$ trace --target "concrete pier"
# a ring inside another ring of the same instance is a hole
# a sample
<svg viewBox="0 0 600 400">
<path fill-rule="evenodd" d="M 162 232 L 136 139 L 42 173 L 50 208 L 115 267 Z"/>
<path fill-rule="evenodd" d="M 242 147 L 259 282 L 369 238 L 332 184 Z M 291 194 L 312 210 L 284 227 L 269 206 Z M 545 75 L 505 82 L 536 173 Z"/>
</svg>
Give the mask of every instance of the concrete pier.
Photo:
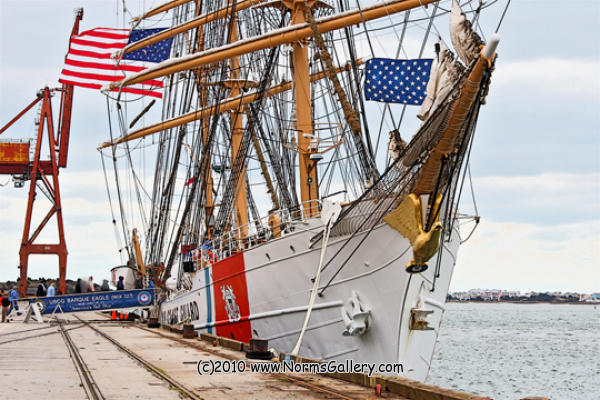
<svg viewBox="0 0 600 400">
<path fill-rule="evenodd" d="M 381 391 L 381 398 L 425 400 L 431 399 L 450 400 L 476 400 L 478 396 L 434 387 L 401 378 L 371 377 L 361 374 L 337 374 L 322 375 L 303 373 L 253 373 L 248 370 L 243 373 L 200 375 L 197 371 L 198 360 L 209 362 L 240 360 L 246 364 L 246 344 L 205 334 L 185 340 L 178 328 L 151 329 L 133 322 L 110 321 L 104 314 L 89 312 L 76 315 L 59 315 L 60 322 L 40 323 L 15 320 L 0 326 L 0 385 L 6 397 L 16 399 L 58 397 L 63 400 L 92 398 L 117 399 L 177 399 L 181 398 L 204 399 L 368 399 L 379 398 L 377 391 Z M 298 363 L 316 361 L 297 358 Z M 77 358 L 83 366 L 78 368 Z"/>
</svg>

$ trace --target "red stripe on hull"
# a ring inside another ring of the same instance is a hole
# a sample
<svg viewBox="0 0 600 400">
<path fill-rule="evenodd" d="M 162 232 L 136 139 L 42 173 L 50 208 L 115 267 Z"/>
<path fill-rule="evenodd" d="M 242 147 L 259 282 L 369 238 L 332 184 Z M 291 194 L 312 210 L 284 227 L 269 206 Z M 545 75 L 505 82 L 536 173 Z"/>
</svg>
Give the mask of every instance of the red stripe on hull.
<svg viewBox="0 0 600 400">
<path fill-rule="evenodd" d="M 217 335 L 245 342 L 249 342 L 252 337 L 251 324 L 248 318 L 250 313 L 246 278 L 243 253 L 239 253 L 214 264 L 212 268 L 212 273 L 214 285 L 215 317 L 215 321 L 227 321 L 230 323 L 218 324 L 216 327 Z"/>
</svg>

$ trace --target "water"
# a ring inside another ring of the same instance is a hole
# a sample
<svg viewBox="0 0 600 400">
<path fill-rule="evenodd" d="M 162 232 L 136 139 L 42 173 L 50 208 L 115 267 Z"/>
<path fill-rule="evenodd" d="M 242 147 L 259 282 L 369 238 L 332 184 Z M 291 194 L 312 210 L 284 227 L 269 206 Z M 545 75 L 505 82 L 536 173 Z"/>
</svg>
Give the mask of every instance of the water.
<svg viewBox="0 0 600 400">
<path fill-rule="evenodd" d="M 530 396 L 543 396 L 555 400 L 591 400 L 600 399 L 600 305 L 509 304 L 505 303 L 448 303 L 427 383 L 487 396 L 495 400 L 520 399 Z"/>
</svg>

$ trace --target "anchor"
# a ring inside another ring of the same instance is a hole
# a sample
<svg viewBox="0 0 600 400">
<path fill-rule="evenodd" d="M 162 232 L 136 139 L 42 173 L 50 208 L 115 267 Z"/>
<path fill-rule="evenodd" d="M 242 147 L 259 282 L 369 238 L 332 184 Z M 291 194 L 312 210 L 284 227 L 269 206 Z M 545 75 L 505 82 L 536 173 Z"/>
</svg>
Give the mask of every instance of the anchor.
<svg viewBox="0 0 600 400">
<path fill-rule="evenodd" d="M 342 334 L 345 336 L 361 336 L 369 329 L 370 323 L 369 318 L 371 310 L 361 303 L 357 294 L 353 289 L 351 297 L 346 301 L 352 309 L 350 313 L 345 306 L 341 308 L 341 312 L 346 328 Z"/>
</svg>

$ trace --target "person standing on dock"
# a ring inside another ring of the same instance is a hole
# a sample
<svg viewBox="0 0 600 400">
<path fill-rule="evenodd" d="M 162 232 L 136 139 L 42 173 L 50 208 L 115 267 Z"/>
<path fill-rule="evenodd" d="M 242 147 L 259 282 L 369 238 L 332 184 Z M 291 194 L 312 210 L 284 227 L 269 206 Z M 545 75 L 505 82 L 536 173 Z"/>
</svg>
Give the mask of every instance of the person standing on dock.
<svg viewBox="0 0 600 400">
<path fill-rule="evenodd" d="M 13 287 L 9 293 L 9 300 L 11 303 L 7 315 L 8 313 L 9 315 L 13 308 L 17 311 L 17 315 L 20 315 L 19 311 L 18 302 L 18 293 L 15 287 Z"/>
<path fill-rule="evenodd" d="M 81 293 L 83 292 L 83 288 L 82 286 L 83 284 L 82 279 L 79 278 L 77 281 L 75 288 L 75 293 Z"/>
<path fill-rule="evenodd" d="M 93 292 L 95 291 L 94 287 L 93 276 L 90 276 L 88 282 L 87 288 L 87 292 Z"/>
<path fill-rule="evenodd" d="M 144 285 L 143 284 L 143 279 L 141 273 L 137 272 L 137 274 L 135 282 L 135 288 L 138 289 L 143 289 Z"/>
<path fill-rule="evenodd" d="M 0 291 L 0 295 L 2 311 L 1 310 L 2 319 L 2 323 L 6 322 L 6 318 L 10 302 L 8 298 L 3 291 Z"/>
<path fill-rule="evenodd" d="M 124 278 L 123 276 L 119 276 L 119 277 L 116 287 L 117 285 L 117 290 L 124 290 Z"/>
<path fill-rule="evenodd" d="M 109 285 L 108 280 L 104 279 L 102 284 L 101 287 L 101 291 L 110 291 L 110 289 Z"/>
<path fill-rule="evenodd" d="M 51 282 L 47 290 L 47 297 L 54 297 L 56 294 L 56 290 L 54 282 Z"/>
<path fill-rule="evenodd" d="M 38 284 L 36 293 L 36 297 L 44 297 L 46 294 L 45 280 L 41 280 Z"/>
</svg>

